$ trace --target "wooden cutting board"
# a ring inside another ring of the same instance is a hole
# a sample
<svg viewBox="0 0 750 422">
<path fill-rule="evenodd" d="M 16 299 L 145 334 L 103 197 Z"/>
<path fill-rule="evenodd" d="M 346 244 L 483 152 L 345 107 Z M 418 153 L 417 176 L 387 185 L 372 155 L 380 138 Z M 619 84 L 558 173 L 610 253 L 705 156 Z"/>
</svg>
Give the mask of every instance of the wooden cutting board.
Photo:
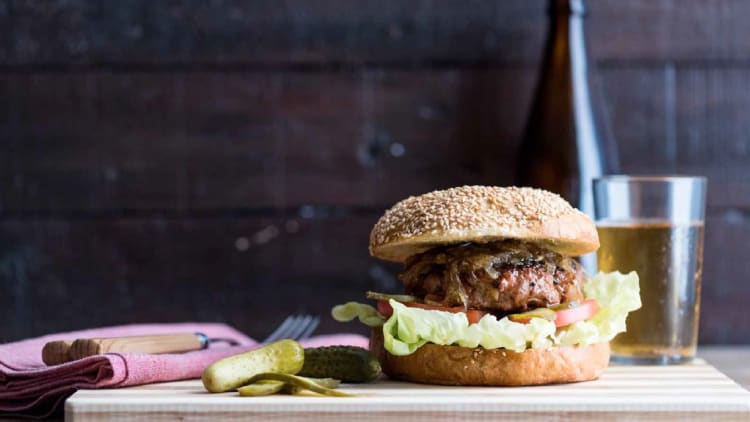
<svg viewBox="0 0 750 422">
<path fill-rule="evenodd" d="M 67 400 L 65 410 L 66 420 L 80 421 L 135 420 L 151 421 L 174 420 L 287 420 L 355 421 L 359 422 L 391 419 L 401 421 L 440 421 L 517 420 L 525 422 L 539 420 L 574 420 L 590 417 L 612 421 L 639 420 L 750 420 L 750 393 L 711 366 L 701 360 L 693 364 L 680 366 L 611 366 L 600 380 L 574 384 L 548 386 L 504 388 L 431 386 L 385 380 L 367 384 L 344 384 L 341 388 L 358 396 L 353 398 L 305 397 L 282 395 L 252 398 L 239 397 L 236 393 L 207 394 L 198 380 L 166 383 L 111 390 L 81 390 Z"/>
</svg>

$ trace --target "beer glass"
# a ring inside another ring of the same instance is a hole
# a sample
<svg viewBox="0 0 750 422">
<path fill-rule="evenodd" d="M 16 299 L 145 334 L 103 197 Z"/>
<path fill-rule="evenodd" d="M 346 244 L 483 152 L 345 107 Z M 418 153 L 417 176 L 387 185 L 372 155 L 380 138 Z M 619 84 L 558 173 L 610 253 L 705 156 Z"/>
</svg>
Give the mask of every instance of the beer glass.
<svg viewBox="0 0 750 422">
<path fill-rule="evenodd" d="M 706 179 L 702 177 L 672 176 L 622 176 L 597 177 L 593 183 L 596 222 L 601 244 L 597 254 L 597 263 L 600 271 L 638 272 L 642 307 L 627 317 L 627 331 L 614 338 L 611 343 L 613 361 L 634 364 L 671 364 L 689 362 L 695 355 L 697 345 L 704 229 Z"/>
</svg>

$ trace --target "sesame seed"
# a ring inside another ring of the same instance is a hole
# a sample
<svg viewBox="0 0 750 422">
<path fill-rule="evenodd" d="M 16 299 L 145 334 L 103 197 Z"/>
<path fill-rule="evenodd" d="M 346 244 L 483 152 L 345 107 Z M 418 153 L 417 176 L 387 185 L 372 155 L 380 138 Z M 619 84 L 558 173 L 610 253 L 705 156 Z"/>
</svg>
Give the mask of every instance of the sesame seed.
<svg viewBox="0 0 750 422">
<path fill-rule="evenodd" d="M 519 187 L 463 186 L 410 197 L 396 204 L 383 215 L 373 228 L 370 235 L 370 253 L 375 257 L 397 262 L 405 262 L 409 256 L 424 252 L 435 246 L 471 242 L 487 243 L 507 239 L 517 239 L 528 242 L 535 242 L 546 248 L 566 255 L 577 256 L 596 250 L 600 246 L 594 223 L 584 214 L 574 208 L 558 195 L 539 189 Z"/>
<path fill-rule="evenodd" d="M 485 228 L 492 229 L 509 229 L 520 226 L 528 226 L 578 211 L 560 196 L 544 190 L 524 187 L 463 186 L 410 197 L 396 204 L 384 214 L 375 226 L 371 235 L 371 244 L 380 245 L 427 234 L 444 233 L 459 234 L 463 231 Z"/>
</svg>

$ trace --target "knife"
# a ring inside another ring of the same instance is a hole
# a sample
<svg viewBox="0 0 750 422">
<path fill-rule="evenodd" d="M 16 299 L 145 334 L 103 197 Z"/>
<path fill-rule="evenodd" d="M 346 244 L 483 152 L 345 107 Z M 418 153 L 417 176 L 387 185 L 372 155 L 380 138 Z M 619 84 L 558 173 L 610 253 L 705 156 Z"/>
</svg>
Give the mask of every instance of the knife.
<svg viewBox="0 0 750 422">
<path fill-rule="evenodd" d="M 86 357 L 108 353 L 143 353 L 154 354 L 179 353 L 204 349 L 212 342 L 217 340 L 226 341 L 231 344 L 237 342 L 227 339 L 210 339 L 202 333 L 178 333 L 174 334 L 101 338 L 89 338 L 48 342 L 42 349 L 42 359 L 45 364 L 51 366 Z"/>
</svg>

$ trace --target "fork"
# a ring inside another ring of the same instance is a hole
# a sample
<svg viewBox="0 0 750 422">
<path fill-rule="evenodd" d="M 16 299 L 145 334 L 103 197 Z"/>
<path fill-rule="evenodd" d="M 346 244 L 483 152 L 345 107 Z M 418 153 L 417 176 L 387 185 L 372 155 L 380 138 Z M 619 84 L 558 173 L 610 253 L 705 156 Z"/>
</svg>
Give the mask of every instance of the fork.
<svg viewBox="0 0 750 422">
<path fill-rule="evenodd" d="M 260 343 L 263 344 L 267 344 L 281 339 L 288 338 L 295 340 L 301 340 L 309 338 L 319 324 L 320 320 L 318 316 L 301 314 L 297 315 L 290 315 L 270 334 Z"/>
</svg>

